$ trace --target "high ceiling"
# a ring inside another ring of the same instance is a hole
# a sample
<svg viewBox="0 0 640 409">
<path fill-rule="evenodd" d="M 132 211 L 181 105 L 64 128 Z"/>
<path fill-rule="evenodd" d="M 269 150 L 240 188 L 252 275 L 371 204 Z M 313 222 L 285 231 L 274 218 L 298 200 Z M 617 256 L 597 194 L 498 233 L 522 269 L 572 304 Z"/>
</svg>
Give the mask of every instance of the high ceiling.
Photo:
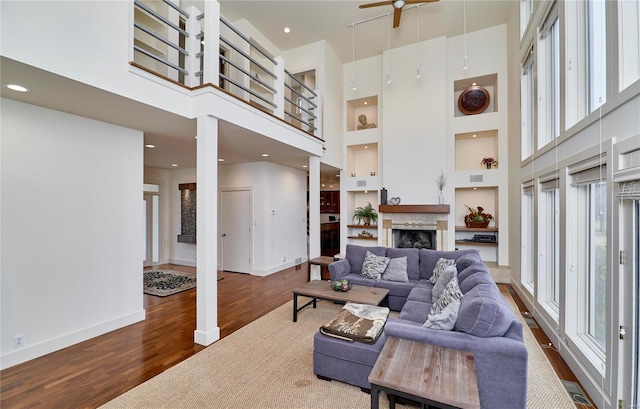
<svg viewBox="0 0 640 409">
<path fill-rule="evenodd" d="M 145 132 L 145 143 L 157 145 L 152 149 L 145 149 L 145 165 L 169 169 L 174 162 L 181 168 L 191 168 L 196 166 L 195 120 L 189 120 L 83 84 L 2 57 L 2 81 L 26 84 L 32 91 L 26 94 L 16 93 L 1 87 L 0 96 L 140 130 Z M 391 5 L 364 9 L 357 8 L 361 1 L 309 1 L 305 0 L 277 1 L 256 1 L 220 0 L 221 12 L 230 22 L 245 18 L 283 52 L 295 48 L 324 39 L 345 63 L 353 59 L 352 30 L 348 24 L 371 18 L 368 22 L 357 25 L 355 58 L 360 59 L 381 54 L 387 47 L 387 27 L 391 25 L 385 14 L 393 11 Z M 442 35 L 453 36 L 463 33 L 463 0 L 441 0 L 404 10 L 399 28 L 391 29 L 390 39 L 392 48 L 416 42 L 418 17 L 421 41 Z M 299 168 L 306 162 L 304 153 L 227 123 L 221 123 L 219 154 L 228 163 L 264 160 Z M 474 31 L 506 22 L 511 7 L 517 7 L 519 0 L 486 1 L 482 0 L 467 0 L 466 5 L 467 11 L 468 31 Z M 335 182 L 336 170 L 322 165 L 322 181 Z M 203 1 L 182 1 L 183 8 L 192 4 L 204 11 Z M 282 29 L 287 25 L 292 32 L 286 35 Z M 268 159 L 259 155 L 264 152 L 271 154 Z"/>
</svg>

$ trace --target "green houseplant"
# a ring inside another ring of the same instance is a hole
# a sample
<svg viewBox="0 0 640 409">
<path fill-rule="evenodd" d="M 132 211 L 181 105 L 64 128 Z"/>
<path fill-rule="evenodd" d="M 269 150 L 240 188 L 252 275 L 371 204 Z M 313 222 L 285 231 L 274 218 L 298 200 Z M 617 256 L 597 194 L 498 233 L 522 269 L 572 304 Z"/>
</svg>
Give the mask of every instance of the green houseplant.
<svg viewBox="0 0 640 409">
<path fill-rule="evenodd" d="M 359 225 L 361 221 L 364 221 L 364 225 L 370 225 L 371 221 L 376 222 L 378 218 L 378 215 L 376 211 L 372 206 L 370 202 L 365 206 L 358 207 L 354 210 L 353 219 L 357 219 Z"/>
</svg>

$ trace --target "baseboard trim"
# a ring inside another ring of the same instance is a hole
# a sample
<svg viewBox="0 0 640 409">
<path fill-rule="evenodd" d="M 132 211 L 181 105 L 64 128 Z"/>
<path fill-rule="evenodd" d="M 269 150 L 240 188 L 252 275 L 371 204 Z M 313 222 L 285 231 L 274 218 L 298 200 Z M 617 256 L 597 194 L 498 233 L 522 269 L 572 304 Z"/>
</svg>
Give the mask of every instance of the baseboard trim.
<svg viewBox="0 0 640 409">
<path fill-rule="evenodd" d="M 197 262 L 195 261 L 186 260 L 174 259 L 170 258 L 169 260 L 169 264 L 173 264 L 177 265 L 193 267 L 197 267 Z"/>
<path fill-rule="evenodd" d="M 194 342 L 201 345 L 207 346 L 212 344 L 220 339 L 220 329 L 221 328 L 217 327 L 212 330 L 208 332 L 205 332 L 197 330 L 194 331 Z"/>
<path fill-rule="evenodd" d="M 142 309 L 132 313 L 89 327 L 82 329 L 48 340 L 21 348 L 1 355 L 0 369 L 5 369 L 28 361 L 62 349 L 135 323 L 145 319 L 146 313 L 144 309 Z"/>
</svg>

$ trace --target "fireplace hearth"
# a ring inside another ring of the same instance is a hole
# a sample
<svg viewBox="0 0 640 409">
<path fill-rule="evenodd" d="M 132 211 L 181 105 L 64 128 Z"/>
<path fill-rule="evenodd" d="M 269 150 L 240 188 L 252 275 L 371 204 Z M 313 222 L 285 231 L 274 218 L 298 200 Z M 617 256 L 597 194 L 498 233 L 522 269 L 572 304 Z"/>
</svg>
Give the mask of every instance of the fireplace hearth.
<svg viewBox="0 0 640 409">
<path fill-rule="evenodd" d="M 436 230 L 427 230 L 405 229 L 392 229 L 393 239 L 393 247 L 399 248 L 436 249 Z"/>
</svg>

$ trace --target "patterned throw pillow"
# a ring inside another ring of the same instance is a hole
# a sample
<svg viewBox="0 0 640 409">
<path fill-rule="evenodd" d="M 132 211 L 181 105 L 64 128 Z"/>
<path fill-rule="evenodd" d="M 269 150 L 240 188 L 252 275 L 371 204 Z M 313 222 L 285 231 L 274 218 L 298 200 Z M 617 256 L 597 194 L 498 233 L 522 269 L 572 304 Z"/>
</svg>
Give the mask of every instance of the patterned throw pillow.
<svg viewBox="0 0 640 409">
<path fill-rule="evenodd" d="M 402 282 L 408 282 L 407 260 L 407 256 L 402 256 L 404 257 L 391 258 L 387 267 L 382 276 L 382 280 Z"/>
<path fill-rule="evenodd" d="M 455 264 L 448 267 L 441 272 L 436 282 L 433 287 L 432 292 L 432 303 L 435 303 L 444 291 L 447 285 L 452 279 L 452 278 L 457 277 L 457 268 Z"/>
<path fill-rule="evenodd" d="M 457 278 L 453 277 L 449 282 L 445 288 L 444 292 L 440 296 L 437 301 L 433 303 L 429 315 L 440 313 L 448 304 L 454 300 L 458 300 L 462 298 L 463 294 L 459 288 Z"/>
<path fill-rule="evenodd" d="M 377 256 L 367 250 L 365 257 L 362 267 L 361 274 L 362 276 L 376 280 L 379 280 L 386 269 L 390 261 L 390 258 L 382 256 Z"/>
<path fill-rule="evenodd" d="M 440 258 L 437 262 L 432 275 L 429 279 L 430 284 L 434 284 L 436 283 L 438 278 L 442 271 L 444 271 L 446 268 L 455 264 L 455 260 L 454 259 L 450 259 Z"/>
</svg>

